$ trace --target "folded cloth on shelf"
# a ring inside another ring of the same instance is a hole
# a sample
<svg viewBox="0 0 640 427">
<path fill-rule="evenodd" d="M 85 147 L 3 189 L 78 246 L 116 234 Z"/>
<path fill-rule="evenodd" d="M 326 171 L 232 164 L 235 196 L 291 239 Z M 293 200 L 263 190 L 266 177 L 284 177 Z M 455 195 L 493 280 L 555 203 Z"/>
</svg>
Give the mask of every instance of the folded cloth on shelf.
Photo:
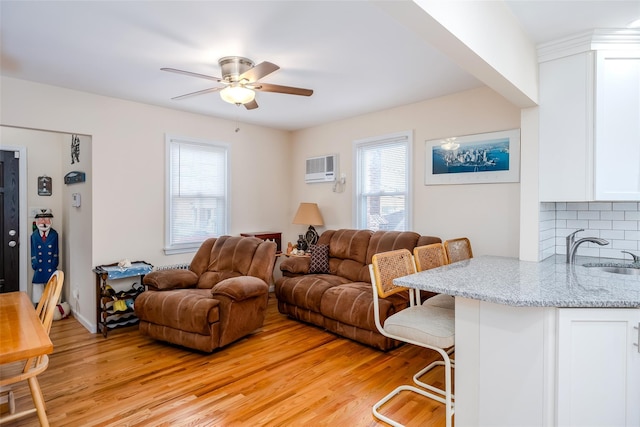
<svg viewBox="0 0 640 427">
<path fill-rule="evenodd" d="M 149 264 L 142 262 L 136 262 L 131 264 L 131 267 L 124 268 L 117 266 L 103 266 L 100 268 L 107 272 L 109 280 L 117 279 L 148 274 L 151 273 L 153 266 Z"/>
</svg>

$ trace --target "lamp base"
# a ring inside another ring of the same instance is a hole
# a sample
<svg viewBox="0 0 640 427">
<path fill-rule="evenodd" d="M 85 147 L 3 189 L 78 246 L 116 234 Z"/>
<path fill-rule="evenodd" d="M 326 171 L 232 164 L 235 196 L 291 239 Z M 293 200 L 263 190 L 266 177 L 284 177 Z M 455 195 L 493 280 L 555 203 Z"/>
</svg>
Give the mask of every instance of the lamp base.
<svg viewBox="0 0 640 427">
<path fill-rule="evenodd" d="M 308 246 L 310 246 L 316 244 L 318 240 L 319 236 L 317 232 L 314 227 L 310 225 L 305 235 L 305 242 L 306 240 Z"/>
</svg>

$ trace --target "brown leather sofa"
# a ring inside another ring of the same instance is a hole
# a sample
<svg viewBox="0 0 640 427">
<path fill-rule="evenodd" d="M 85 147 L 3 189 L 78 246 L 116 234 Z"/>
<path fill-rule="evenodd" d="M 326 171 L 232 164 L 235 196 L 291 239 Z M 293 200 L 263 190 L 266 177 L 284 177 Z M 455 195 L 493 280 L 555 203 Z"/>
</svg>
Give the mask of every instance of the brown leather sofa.
<svg viewBox="0 0 640 427">
<path fill-rule="evenodd" d="M 139 295 L 135 302 L 135 311 L 140 321 L 139 330 L 152 338 L 207 352 L 231 343 L 251 333 L 263 325 L 275 258 L 276 244 L 253 237 L 224 236 L 206 240 L 198 250 L 188 269 L 160 270 L 144 276 L 144 284 L 148 286 L 148 290 Z"/>
<path fill-rule="evenodd" d="M 342 229 L 325 231 L 319 238 L 317 245 L 328 245 L 328 268 L 325 273 L 317 272 L 324 270 L 312 264 L 311 257 L 289 257 L 280 263 L 281 277 L 276 281 L 275 288 L 279 312 L 295 319 L 321 327 L 334 333 L 382 350 L 387 350 L 400 346 L 400 342 L 388 338 L 379 333 L 374 323 L 373 308 L 373 296 L 368 266 L 371 262 L 372 256 L 376 253 L 405 248 L 411 251 L 417 246 L 441 242 L 441 238 L 430 236 L 422 236 L 413 232 L 354 230 Z M 380 302 L 382 323 L 390 315 L 408 306 L 408 294 L 398 293 Z M 435 294 L 426 292 L 422 297 L 427 298 Z M 314 264 L 318 259 L 314 256 Z"/>
</svg>

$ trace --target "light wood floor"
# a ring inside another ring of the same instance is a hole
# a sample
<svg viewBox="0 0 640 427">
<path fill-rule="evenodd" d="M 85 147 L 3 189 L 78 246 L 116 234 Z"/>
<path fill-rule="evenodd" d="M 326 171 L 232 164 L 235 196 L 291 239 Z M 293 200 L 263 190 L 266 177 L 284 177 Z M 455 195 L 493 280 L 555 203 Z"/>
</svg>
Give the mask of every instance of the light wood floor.
<svg viewBox="0 0 640 427">
<path fill-rule="evenodd" d="M 411 383 L 413 374 L 438 356 L 435 352 L 409 345 L 384 353 L 288 318 L 277 312 L 275 297 L 271 294 L 266 322 L 260 331 L 212 354 L 204 354 L 155 341 L 141 335 L 135 327 L 113 331 L 106 340 L 100 334 L 91 334 L 72 318 L 54 322 L 51 333 L 54 349 L 48 370 L 39 377 L 47 407 L 48 417 L 52 426 L 358 426 L 385 426 L 373 418 L 370 406 L 398 385 Z M 444 426 L 444 406 L 435 402 L 403 393 L 385 406 L 385 413 L 408 425 Z M 18 409 L 32 407 L 27 385 L 15 389 Z M 33 415 L 6 426 L 38 426 L 37 418 Z M 427 381 L 441 385 L 442 379 L 435 375 Z"/>
</svg>

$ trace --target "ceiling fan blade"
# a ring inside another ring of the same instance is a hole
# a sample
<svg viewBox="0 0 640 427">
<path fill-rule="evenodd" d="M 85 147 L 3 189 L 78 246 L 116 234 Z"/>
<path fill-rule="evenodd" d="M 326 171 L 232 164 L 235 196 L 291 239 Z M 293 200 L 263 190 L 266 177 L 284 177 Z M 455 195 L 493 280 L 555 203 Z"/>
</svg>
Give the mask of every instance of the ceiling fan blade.
<svg viewBox="0 0 640 427">
<path fill-rule="evenodd" d="M 201 78 L 211 80 L 218 82 L 222 82 L 222 79 L 218 77 L 210 76 L 192 72 L 177 69 L 171 68 L 161 68 L 162 71 L 172 72 L 174 73 L 181 74 L 189 76 Z"/>
<path fill-rule="evenodd" d="M 178 100 L 193 96 L 204 94 L 212 92 L 218 91 L 223 88 L 210 88 L 206 89 L 190 93 L 178 96 L 171 98 L 173 100 Z"/>
<path fill-rule="evenodd" d="M 254 100 L 248 103 L 245 103 L 244 105 L 247 110 L 250 110 L 258 108 L 258 104 L 257 103 L 254 98 Z"/>
<path fill-rule="evenodd" d="M 310 96 L 313 94 L 313 90 L 301 88 L 270 84 L 264 83 L 260 83 L 255 85 L 254 89 L 260 91 L 281 93 L 295 95 L 306 96 Z"/>
<path fill-rule="evenodd" d="M 266 61 L 259 64 L 248 70 L 239 76 L 240 81 L 244 79 L 248 80 L 250 82 L 254 82 L 279 69 L 280 67 L 272 63 Z"/>
</svg>

